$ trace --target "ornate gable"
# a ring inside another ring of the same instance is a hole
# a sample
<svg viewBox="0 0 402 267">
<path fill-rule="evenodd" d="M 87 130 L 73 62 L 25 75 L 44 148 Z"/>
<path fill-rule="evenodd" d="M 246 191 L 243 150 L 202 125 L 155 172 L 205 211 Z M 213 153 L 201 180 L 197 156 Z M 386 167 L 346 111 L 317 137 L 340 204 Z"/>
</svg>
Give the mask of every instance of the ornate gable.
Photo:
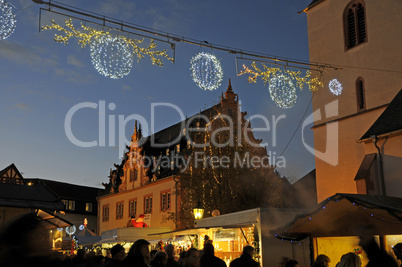
<svg viewBox="0 0 402 267">
<path fill-rule="evenodd" d="M 15 184 L 19 184 L 23 185 L 25 183 L 21 174 L 14 164 L 12 164 L 0 171 L 0 182 L 3 183 Z"/>
</svg>

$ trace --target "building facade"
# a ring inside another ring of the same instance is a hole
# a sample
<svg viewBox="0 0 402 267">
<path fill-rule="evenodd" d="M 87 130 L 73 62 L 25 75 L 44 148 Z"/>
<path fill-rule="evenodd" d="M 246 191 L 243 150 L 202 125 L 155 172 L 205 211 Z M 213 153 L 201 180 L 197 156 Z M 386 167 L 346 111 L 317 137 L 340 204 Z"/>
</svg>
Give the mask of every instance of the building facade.
<svg viewBox="0 0 402 267">
<path fill-rule="evenodd" d="M 320 75 L 325 87 L 313 94 L 314 126 L 313 125 L 315 150 L 317 198 L 319 202 L 337 193 L 361 193 L 380 194 L 386 191 L 386 195 L 401 197 L 400 191 L 395 189 L 402 187 L 399 169 L 401 165 L 402 150 L 400 130 L 402 126 L 399 119 L 402 115 L 399 110 L 394 109 L 394 125 L 386 130 L 373 131 L 371 138 L 361 139 L 396 97 L 402 86 L 402 56 L 401 36 L 402 18 L 399 12 L 402 8 L 402 2 L 397 0 L 386 1 L 352 0 L 315 0 L 304 10 L 307 15 L 310 61 L 330 64 L 338 69 L 325 69 Z M 335 78 L 342 84 L 343 90 L 338 96 L 329 90 L 329 81 Z M 373 153 L 377 155 L 371 162 L 366 156 Z M 361 181 L 368 179 L 369 183 L 362 185 Z"/>
<path fill-rule="evenodd" d="M 106 189 L 103 195 L 98 198 L 98 210 L 99 232 L 101 233 L 110 229 L 135 226 L 142 222 L 149 227 L 168 227 L 174 230 L 180 228 L 190 228 L 194 226 L 182 222 L 185 218 L 177 211 L 190 201 L 195 208 L 197 202 L 195 197 L 181 197 L 191 190 L 186 188 L 179 193 L 178 189 L 185 166 L 183 162 L 194 154 L 197 137 L 191 134 L 205 130 L 209 133 L 223 126 L 216 118 L 224 116 L 228 123 L 234 127 L 227 132 L 232 133 L 242 127 L 247 127 L 248 140 L 254 144 L 250 151 L 252 155 L 267 156 L 266 149 L 260 146 L 261 141 L 254 138 L 250 124 L 245 121 L 246 112 L 241 112 L 238 97 L 234 92 L 229 79 L 229 85 L 225 93 L 221 97 L 221 101 L 217 104 L 196 114 L 178 123 L 147 137 L 143 138 L 140 125 L 135 124 L 134 132 L 121 164 L 115 164 L 115 169 L 110 171 L 109 182 L 104 184 Z"/>
</svg>

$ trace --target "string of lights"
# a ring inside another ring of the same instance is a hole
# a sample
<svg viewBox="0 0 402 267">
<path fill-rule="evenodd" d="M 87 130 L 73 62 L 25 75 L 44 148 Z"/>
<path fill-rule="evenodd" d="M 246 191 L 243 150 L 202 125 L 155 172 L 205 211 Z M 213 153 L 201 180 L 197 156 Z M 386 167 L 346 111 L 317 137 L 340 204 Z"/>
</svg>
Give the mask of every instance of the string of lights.
<svg viewBox="0 0 402 267">
<path fill-rule="evenodd" d="M 134 34 L 156 40 L 165 42 L 171 44 L 172 49 L 176 45 L 171 41 L 185 43 L 227 52 L 231 54 L 236 54 L 253 58 L 271 60 L 277 62 L 282 62 L 288 64 L 292 64 L 300 66 L 307 66 L 324 69 L 327 68 L 338 70 L 342 68 L 338 67 L 329 64 L 324 64 L 312 62 L 269 55 L 262 53 L 215 44 L 205 41 L 198 40 L 178 35 L 157 30 L 123 21 L 91 12 L 68 5 L 54 1 L 31 0 L 37 4 L 46 5 L 47 7 L 46 11 L 61 14 L 66 16 L 68 15 L 61 12 L 54 11 L 54 8 L 70 13 L 87 18 L 87 19 L 82 18 L 76 18 L 83 20 L 105 27 L 107 27 L 119 31 Z M 141 33 L 147 34 L 149 35 L 141 35 Z M 88 19 L 92 19 L 92 21 L 88 20 Z"/>
<path fill-rule="evenodd" d="M 3 40 L 7 38 L 13 33 L 16 26 L 16 21 L 15 16 L 12 11 L 12 7 L 6 2 L 4 0 L 0 0 L 0 40 Z"/>
</svg>

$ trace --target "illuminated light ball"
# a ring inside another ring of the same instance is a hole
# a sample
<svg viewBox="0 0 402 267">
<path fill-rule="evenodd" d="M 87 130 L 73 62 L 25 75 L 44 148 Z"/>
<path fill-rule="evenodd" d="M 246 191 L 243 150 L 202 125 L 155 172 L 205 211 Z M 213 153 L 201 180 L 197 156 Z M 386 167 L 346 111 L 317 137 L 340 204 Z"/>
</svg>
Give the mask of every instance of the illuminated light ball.
<svg viewBox="0 0 402 267">
<path fill-rule="evenodd" d="M 329 88 L 332 94 L 337 95 L 337 96 L 341 94 L 343 89 L 342 85 L 337 79 L 333 79 L 331 80 L 330 80 L 329 84 Z"/>
<path fill-rule="evenodd" d="M 14 15 L 12 12 L 12 7 L 5 2 L 4 0 L 0 0 L 0 11 L 1 9 L 0 16 L 0 40 L 3 40 L 7 38 L 13 33 L 16 26 L 16 20 Z"/>
<path fill-rule="evenodd" d="M 80 229 L 81 231 L 85 229 L 85 227 L 82 223 L 79 227 L 79 231 Z"/>
<path fill-rule="evenodd" d="M 211 215 L 213 216 L 211 217 L 215 217 L 220 215 L 220 214 L 219 210 L 213 210 Z"/>
<path fill-rule="evenodd" d="M 223 77 L 223 72 L 220 63 L 214 55 L 207 53 L 201 52 L 194 56 L 191 60 L 191 66 L 190 71 L 191 69 L 193 81 L 201 88 L 205 90 L 214 90 L 218 88 L 221 84 Z"/>
<path fill-rule="evenodd" d="M 57 231 L 62 232 L 63 230 L 63 228 L 57 228 Z"/>
<path fill-rule="evenodd" d="M 296 88 L 293 83 L 290 77 L 282 74 L 274 76 L 270 81 L 269 88 L 270 95 L 272 99 L 276 104 L 278 106 L 285 109 L 291 108 L 295 105 L 297 97 Z"/>
<path fill-rule="evenodd" d="M 66 227 L 66 233 L 70 235 L 73 235 L 76 231 L 76 227 L 77 226 L 74 225 Z"/>
<path fill-rule="evenodd" d="M 102 35 L 94 40 L 91 44 L 90 54 L 91 54 L 92 63 L 96 70 L 102 75 L 115 79 L 121 78 L 130 73 L 131 67 L 132 69 L 133 56 L 127 43 L 122 37 L 112 37 L 109 35 Z"/>
</svg>

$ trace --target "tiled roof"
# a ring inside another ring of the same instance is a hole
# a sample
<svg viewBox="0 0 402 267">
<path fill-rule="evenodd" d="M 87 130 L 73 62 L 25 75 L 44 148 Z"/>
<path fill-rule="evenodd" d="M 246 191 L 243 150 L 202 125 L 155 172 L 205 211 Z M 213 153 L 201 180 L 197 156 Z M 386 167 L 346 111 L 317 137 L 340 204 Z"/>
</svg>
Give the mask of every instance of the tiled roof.
<svg viewBox="0 0 402 267">
<path fill-rule="evenodd" d="M 57 195 L 44 185 L 40 184 L 30 186 L 26 185 L 9 184 L 5 183 L 0 183 L 0 206 L 15 207 L 31 208 L 35 208 L 55 210 L 63 210 L 64 206 L 59 199 Z"/>
<path fill-rule="evenodd" d="M 199 113 L 192 116 L 182 121 L 164 129 L 154 134 L 147 137 L 145 138 L 147 139 L 145 143 L 144 142 L 144 147 L 147 147 L 147 145 L 152 139 L 156 142 L 154 143 L 163 144 L 168 144 L 172 141 L 174 141 L 178 136 L 183 135 L 182 129 L 185 127 L 189 120 L 193 120 L 191 122 L 191 126 L 194 126 L 197 121 L 197 116 L 202 115 L 208 117 L 206 118 L 211 118 L 217 115 L 216 105 L 212 107 L 204 110 Z"/>
<path fill-rule="evenodd" d="M 99 191 L 104 190 L 99 188 L 77 185 L 61 182 L 35 178 L 29 179 L 31 178 L 25 178 L 26 181 L 31 181 L 35 184 L 44 184 L 52 190 L 61 198 L 81 200 L 94 201 L 99 194 Z"/>
<path fill-rule="evenodd" d="M 361 140 L 367 139 L 373 136 L 377 136 L 393 132 L 398 130 L 402 130 L 402 89 L 398 93 L 388 106 L 380 116 L 373 124 L 369 129 L 360 139 Z"/>
</svg>

